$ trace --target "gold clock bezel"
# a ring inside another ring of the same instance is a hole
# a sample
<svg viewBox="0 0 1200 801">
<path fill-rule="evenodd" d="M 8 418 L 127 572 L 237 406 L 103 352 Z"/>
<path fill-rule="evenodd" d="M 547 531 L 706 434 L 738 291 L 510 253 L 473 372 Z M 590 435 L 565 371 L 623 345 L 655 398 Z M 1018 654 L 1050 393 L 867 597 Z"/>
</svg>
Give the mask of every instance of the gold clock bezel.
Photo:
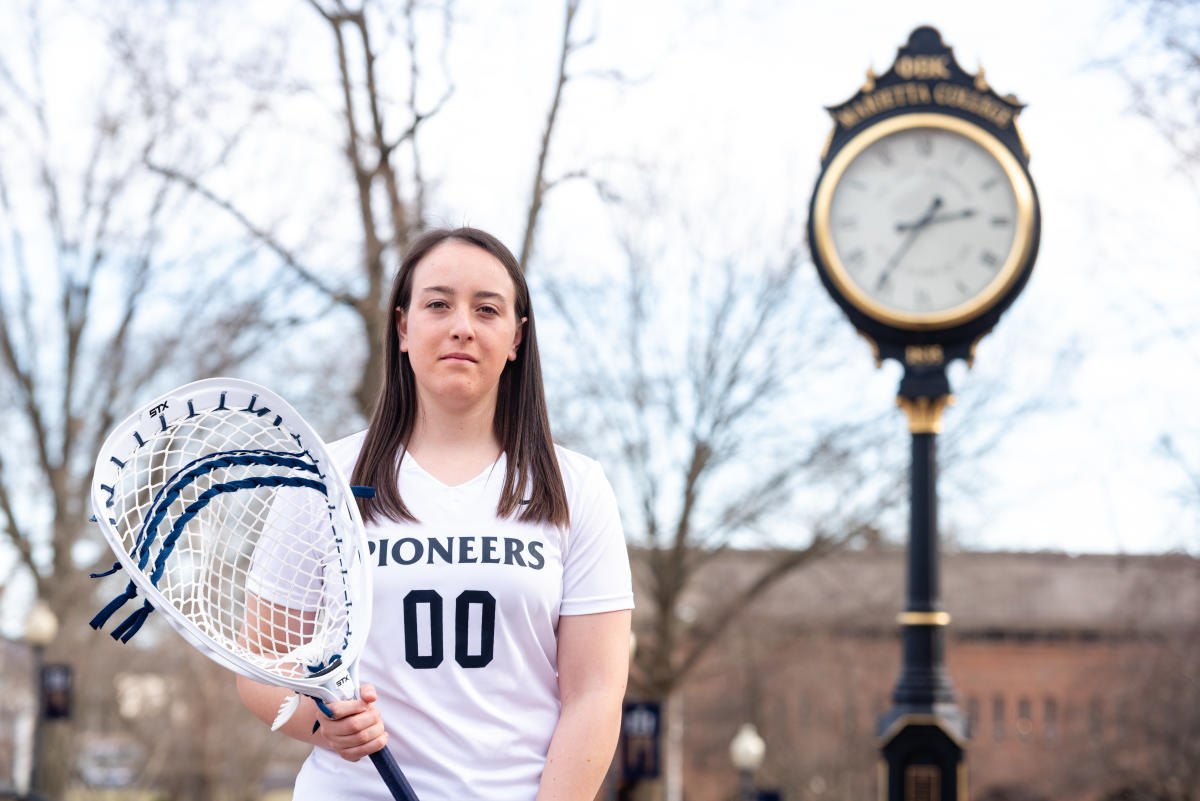
<svg viewBox="0 0 1200 801">
<path fill-rule="evenodd" d="M 1028 260 L 1032 247 L 1036 212 L 1032 184 L 1015 155 L 1001 142 L 978 125 L 959 117 L 933 112 L 918 112 L 891 117 L 871 126 L 856 136 L 838 151 L 820 178 L 813 205 L 813 226 L 816 247 L 827 273 L 844 297 L 868 316 L 885 324 L 911 330 L 925 330 L 949 328 L 980 316 L 993 306 L 1017 280 Z M 937 128 L 961 135 L 978 145 L 999 163 L 1013 191 L 1016 203 L 1015 226 L 1012 246 L 1004 262 L 991 282 L 967 301 L 947 309 L 924 313 L 903 311 L 886 306 L 867 294 L 851 278 L 834 245 L 830 217 L 830 209 L 834 193 L 849 165 L 867 148 L 887 136 L 915 128 Z"/>
</svg>

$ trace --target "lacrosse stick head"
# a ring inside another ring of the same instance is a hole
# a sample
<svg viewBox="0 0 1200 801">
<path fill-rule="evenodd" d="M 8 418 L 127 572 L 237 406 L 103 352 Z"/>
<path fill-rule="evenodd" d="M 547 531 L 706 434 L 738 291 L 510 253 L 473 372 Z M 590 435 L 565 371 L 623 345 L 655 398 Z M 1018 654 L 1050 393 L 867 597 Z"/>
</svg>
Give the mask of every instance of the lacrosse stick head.
<svg viewBox="0 0 1200 801">
<path fill-rule="evenodd" d="M 326 702 L 353 697 L 358 691 L 353 669 L 371 623 L 371 581 L 366 540 L 353 493 L 319 437 L 283 399 L 264 387 L 237 379 L 211 378 L 185 385 L 145 405 L 112 432 L 98 455 L 91 490 L 94 515 L 130 581 L 127 589 L 91 622 L 99 629 L 120 606 L 140 593 L 145 603 L 112 633 L 127 642 L 154 608 L 189 642 L 215 661 L 256 681 L 290 688 Z"/>
</svg>

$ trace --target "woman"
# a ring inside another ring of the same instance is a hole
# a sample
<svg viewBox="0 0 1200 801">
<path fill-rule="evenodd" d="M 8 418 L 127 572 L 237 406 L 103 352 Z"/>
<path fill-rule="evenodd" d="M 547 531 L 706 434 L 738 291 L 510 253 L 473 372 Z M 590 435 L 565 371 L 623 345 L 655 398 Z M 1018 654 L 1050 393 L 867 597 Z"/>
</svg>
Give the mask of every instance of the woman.
<svg viewBox="0 0 1200 801">
<path fill-rule="evenodd" d="M 627 555 L 613 493 L 597 462 L 552 444 L 528 289 L 516 259 L 502 243 L 480 230 L 462 228 L 427 232 L 411 247 L 392 285 L 393 335 L 389 335 L 383 385 L 368 429 L 330 447 L 356 484 L 376 487 L 376 498 L 360 502 L 374 561 L 374 620 L 360 664 L 361 700 L 332 704 L 335 720 L 326 719 L 309 699 L 282 731 L 316 746 L 297 777 L 294 801 L 390 798 L 366 756 L 387 744 L 422 801 L 592 801 L 614 752 L 627 671 L 632 592 Z M 239 678 L 242 700 L 262 721 L 270 723 L 287 692 Z"/>
</svg>

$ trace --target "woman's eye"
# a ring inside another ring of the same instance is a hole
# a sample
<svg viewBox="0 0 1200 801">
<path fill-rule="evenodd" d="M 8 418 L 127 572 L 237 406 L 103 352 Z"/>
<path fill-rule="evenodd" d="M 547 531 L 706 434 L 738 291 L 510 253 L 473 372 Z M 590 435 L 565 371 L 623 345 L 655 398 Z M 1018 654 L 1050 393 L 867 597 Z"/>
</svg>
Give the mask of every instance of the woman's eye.
<svg viewBox="0 0 1200 801">
<path fill-rule="evenodd" d="M 433 309 L 441 309 L 448 308 L 448 305 L 444 301 L 440 300 L 433 300 L 426 303 L 426 308 Z"/>
<path fill-rule="evenodd" d="M 497 315 L 500 313 L 496 307 L 488 305 L 486 305 L 479 308 L 480 312 L 487 315 Z"/>
</svg>

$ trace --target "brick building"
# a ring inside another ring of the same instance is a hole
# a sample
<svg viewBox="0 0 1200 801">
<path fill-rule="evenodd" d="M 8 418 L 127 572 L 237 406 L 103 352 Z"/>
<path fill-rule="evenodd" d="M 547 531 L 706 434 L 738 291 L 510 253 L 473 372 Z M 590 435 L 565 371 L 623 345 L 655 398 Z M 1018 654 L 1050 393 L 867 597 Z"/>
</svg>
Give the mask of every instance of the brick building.
<svg viewBox="0 0 1200 801">
<path fill-rule="evenodd" d="M 966 747 L 971 801 L 1200 801 L 1200 565 L 1200 559 L 1184 556 L 1069 556 L 1051 553 L 951 553 L 942 560 L 942 598 L 952 618 L 947 640 L 947 666 L 972 735 Z M 682 788 L 684 801 L 731 801 L 736 781 L 729 757 L 729 742 L 742 722 L 754 722 L 767 743 L 766 761 L 757 778 L 761 787 L 778 789 L 784 801 L 871 801 L 878 798 L 876 720 L 887 709 L 900 666 L 900 642 L 894 621 L 904 598 L 904 553 L 875 550 L 829 556 L 789 575 L 755 603 L 737 625 L 716 642 L 681 691 Z M 153 676 L 97 668 L 78 688 L 81 771 L 145 728 L 148 744 L 134 762 L 168 766 L 153 785 L 194 784 L 191 756 L 220 771 L 246 770 L 245 786 L 258 786 L 262 764 L 274 760 L 286 782 L 307 749 L 258 727 L 230 700 L 231 682 L 223 670 L 183 646 L 174 657 L 158 656 L 154 668 L 186 679 L 188 692 L 178 696 L 163 685 L 164 698 L 197 701 L 194 724 L 172 723 L 172 736 L 164 737 L 159 715 L 138 715 L 124 705 L 152 701 Z M 25 644 L 0 641 L 0 674 L 8 683 L 0 740 L 0 796 L 13 773 L 32 709 L 29 653 Z M 679 610 L 681 620 L 702 631 L 712 606 L 779 555 L 760 552 L 728 552 L 709 560 Z M 230 740 L 211 718 L 217 712 L 232 714 L 247 736 Z M 634 626 L 646 635 L 650 603 L 642 592 Z M 128 660 L 127 652 L 103 647 L 92 659 Z M 636 798 L 662 798 L 661 788 L 647 788 Z M 127 683 L 141 690 L 137 697 L 122 689 Z M 238 767 L 238 757 L 259 771 Z"/>
<path fill-rule="evenodd" d="M 1072 557 L 1053 553 L 954 553 L 942 557 L 942 598 L 952 619 L 947 638 L 947 666 L 970 729 L 968 752 L 969 797 L 975 801 L 1084 801 L 1200 798 L 1200 596 L 1200 560 L 1182 555 L 1148 556 L 1093 555 Z M 726 801 L 734 796 L 735 779 L 728 755 L 729 742 L 740 723 L 754 721 L 768 746 L 758 785 L 778 789 L 786 801 L 877 798 L 875 720 L 888 707 L 902 657 L 895 618 L 904 597 L 904 554 L 899 551 L 871 551 L 832 556 L 791 574 L 756 603 L 740 626 L 724 635 L 682 691 L 683 798 L 687 801 Z M 706 607 L 773 557 L 770 552 L 740 552 L 712 561 L 685 602 L 681 616 L 703 627 Z M 635 630 L 649 610 L 645 604 L 635 615 Z"/>
</svg>

